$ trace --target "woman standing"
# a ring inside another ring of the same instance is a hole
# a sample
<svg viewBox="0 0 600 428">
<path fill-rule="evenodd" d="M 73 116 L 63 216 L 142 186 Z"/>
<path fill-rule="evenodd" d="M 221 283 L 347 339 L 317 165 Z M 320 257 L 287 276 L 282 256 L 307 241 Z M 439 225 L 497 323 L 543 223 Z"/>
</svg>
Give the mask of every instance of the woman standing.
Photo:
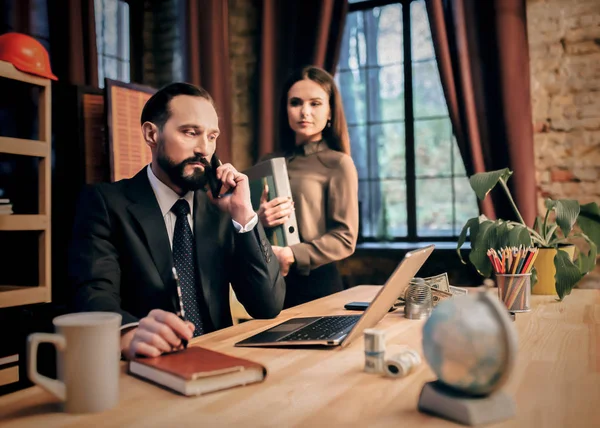
<svg viewBox="0 0 600 428">
<path fill-rule="evenodd" d="M 287 283 L 285 307 L 290 307 L 343 290 L 342 280 L 334 262 L 350 256 L 355 250 L 358 232 L 358 180 L 356 168 L 350 155 L 349 136 L 340 94 L 331 75 L 318 67 L 308 66 L 293 73 L 284 86 L 281 103 L 282 113 L 279 125 L 280 144 L 286 159 L 293 201 L 280 197 L 267 202 L 265 192 L 258 212 L 261 223 L 268 228 L 283 224 L 295 208 L 301 243 L 287 247 L 272 247 Z"/>
</svg>

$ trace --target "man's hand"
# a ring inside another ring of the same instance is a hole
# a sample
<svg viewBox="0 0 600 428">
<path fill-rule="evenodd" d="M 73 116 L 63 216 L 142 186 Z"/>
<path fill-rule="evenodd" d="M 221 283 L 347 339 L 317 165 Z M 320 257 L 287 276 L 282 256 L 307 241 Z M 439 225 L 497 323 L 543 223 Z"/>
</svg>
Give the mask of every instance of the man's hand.
<svg viewBox="0 0 600 428">
<path fill-rule="evenodd" d="M 265 184 L 263 192 L 261 196 L 260 205 L 258 212 L 259 219 L 263 226 L 270 228 L 283 224 L 287 221 L 294 210 L 294 203 L 290 198 L 282 197 L 278 197 L 268 202 L 268 185 Z"/>
<path fill-rule="evenodd" d="M 231 164 L 227 163 L 219 166 L 216 171 L 217 179 L 221 180 L 223 184 L 219 195 L 226 195 L 214 200 L 211 192 L 206 192 L 209 198 L 221 211 L 229 213 L 232 219 L 241 225 L 245 225 L 253 218 L 255 214 L 252 208 L 248 177 L 235 169 Z M 231 194 L 227 195 L 224 194 L 231 189 L 233 189 Z"/>
<path fill-rule="evenodd" d="M 290 247 L 286 247 L 272 246 L 273 253 L 274 253 L 278 260 L 280 265 L 280 270 L 281 274 L 285 277 L 289 272 L 291 265 L 295 262 L 295 258 L 292 251 Z"/>
<path fill-rule="evenodd" d="M 128 331 L 121 336 L 121 350 L 127 359 L 131 359 L 140 356 L 156 357 L 164 353 L 183 349 L 181 338 L 189 340 L 193 337 L 194 325 L 190 322 L 182 320 L 173 313 L 164 311 L 159 309 L 155 309 L 150 312 L 147 317 L 141 319 L 138 327 Z"/>
</svg>

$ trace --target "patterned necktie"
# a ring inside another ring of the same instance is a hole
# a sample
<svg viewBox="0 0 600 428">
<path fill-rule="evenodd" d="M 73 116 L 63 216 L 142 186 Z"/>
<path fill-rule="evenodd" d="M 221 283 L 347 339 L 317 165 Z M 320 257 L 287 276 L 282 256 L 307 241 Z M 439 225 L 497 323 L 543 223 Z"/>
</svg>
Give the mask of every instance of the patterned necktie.
<svg viewBox="0 0 600 428">
<path fill-rule="evenodd" d="M 173 253 L 174 265 L 180 280 L 181 290 L 184 309 L 187 319 L 195 325 L 194 337 L 203 334 L 203 327 L 199 307 L 197 295 L 197 278 L 195 258 L 195 245 L 192 232 L 187 217 L 190 211 L 189 204 L 185 199 L 179 199 L 173 206 L 171 210 L 177 217 L 174 230 L 173 243 Z"/>
</svg>

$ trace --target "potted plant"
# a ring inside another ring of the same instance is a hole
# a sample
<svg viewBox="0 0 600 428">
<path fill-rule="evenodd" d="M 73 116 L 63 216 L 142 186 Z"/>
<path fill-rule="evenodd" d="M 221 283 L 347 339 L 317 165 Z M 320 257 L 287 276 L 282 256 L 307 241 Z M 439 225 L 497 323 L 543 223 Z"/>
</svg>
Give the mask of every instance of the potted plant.
<svg viewBox="0 0 600 428">
<path fill-rule="evenodd" d="M 457 251 L 461 260 L 466 263 L 459 252 L 469 233 L 471 244 L 470 261 L 480 274 L 485 277 L 491 276 L 492 266 L 486 254 L 488 249 L 493 248 L 528 246 L 538 247 L 540 252 L 534 264 L 532 283 L 535 291 L 536 282 L 549 281 L 554 281 L 556 292 L 560 300 L 570 293 L 573 287 L 589 272 L 594 269 L 596 262 L 597 248 L 600 244 L 600 210 L 596 203 L 581 205 L 575 200 L 558 200 L 546 199 L 546 212 L 543 218 L 537 216 L 533 229 L 526 225 L 508 189 L 507 182 L 513 172 L 506 168 L 501 170 L 475 174 L 470 177 L 470 184 L 479 199 L 483 200 L 494 187 L 499 184 L 506 194 L 519 221 L 491 220 L 483 215 L 468 220 L 461 231 L 457 245 Z M 564 251 L 556 251 L 567 245 L 575 245 L 579 250 L 576 259 Z M 540 267 L 548 264 L 543 261 L 553 258 L 553 264 L 541 271 Z M 542 256 L 542 252 L 550 250 L 550 256 Z"/>
</svg>

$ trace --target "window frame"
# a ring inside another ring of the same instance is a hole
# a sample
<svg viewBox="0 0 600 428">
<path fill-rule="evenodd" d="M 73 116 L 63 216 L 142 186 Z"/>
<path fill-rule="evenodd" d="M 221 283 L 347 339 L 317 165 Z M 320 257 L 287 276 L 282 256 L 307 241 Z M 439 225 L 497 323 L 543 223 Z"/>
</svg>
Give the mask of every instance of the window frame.
<svg viewBox="0 0 600 428">
<path fill-rule="evenodd" d="M 405 172 L 407 223 L 407 234 L 403 237 L 397 236 L 385 239 L 374 237 L 360 236 L 360 242 L 383 242 L 456 242 L 460 232 L 455 229 L 456 209 L 456 195 L 454 184 L 452 189 L 453 228 L 455 235 L 449 236 L 418 236 L 417 231 L 417 197 L 416 190 L 417 182 L 416 169 L 415 124 L 413 97 L 413 75 L 412 70 L 413 66 L 411 45 L 412 41 L 411 32 L 411 20 L 410 5 L 414 0 L 367 0 L 356 3 L 349 3 L 348 13 L 366 11 L 374 8 L 397 4 L 402 4 L 402 37 L 403 61 L 402 65 L 404 73 L 403 79 L 404 91 L 404 117 L 403 121 L 405 138 Z M 451 162 L 451 171 L 447 174 L 434 178 L 456 178 L 453 162 Z M 377 123 L 367 121 L 367 150 L 369 154 L 372 143 L 369 136 L 368 126 Z M 451 120 L 449 116 L 435 116 L 424 118 L 427 120 L 447 118 Z M 369 178 L 363 182 L 370 183 L 376 180 L 381 183 L 381 179 Z M 419 178 L 426 180 L 430 178 Z"/>
</svg>

